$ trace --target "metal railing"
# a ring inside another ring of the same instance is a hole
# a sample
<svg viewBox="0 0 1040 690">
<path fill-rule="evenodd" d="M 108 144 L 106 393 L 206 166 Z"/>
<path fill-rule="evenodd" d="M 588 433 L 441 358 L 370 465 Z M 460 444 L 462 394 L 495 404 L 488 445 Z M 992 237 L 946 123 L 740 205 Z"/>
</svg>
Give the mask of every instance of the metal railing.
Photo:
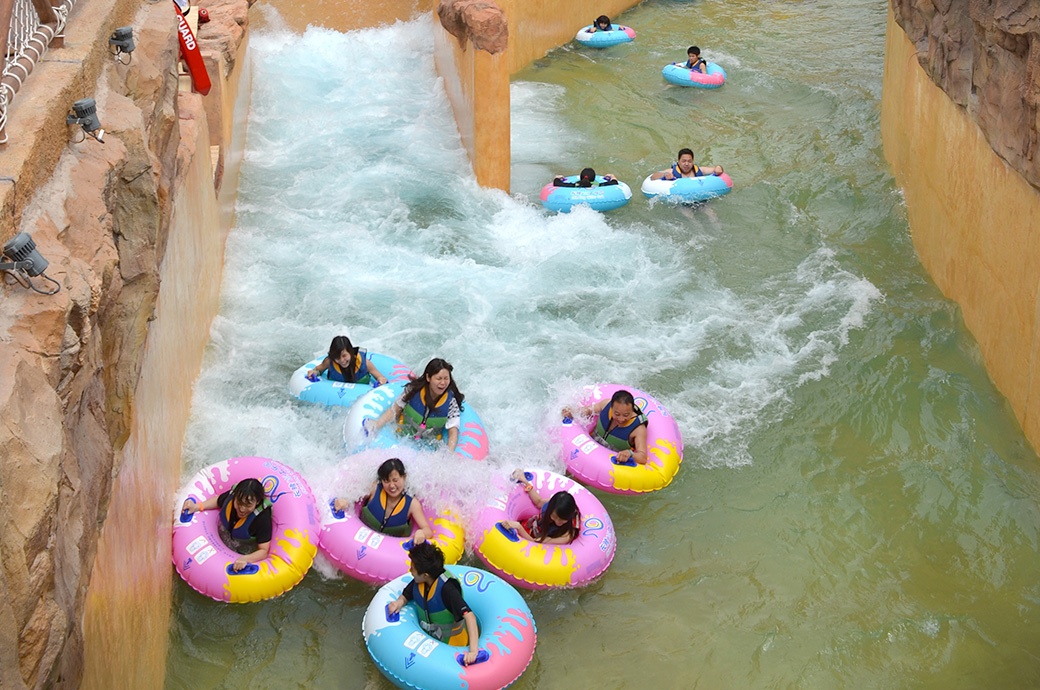
<svg viewBox="0 0 1040 690">
<path fill-rule="evenodd" d="M 3 57 L 3 69 L 0 78 L 0 144 L 6 144 L 8 140 L 6 129 L 8 106 L 38 62 L 42 59 L 48 48 L 62 32 L 76 0 L 63 0 L 56 6 L 52 6 L 50 0 L 0 0 L 0 53 Z M 5 25 L 9 29 L 3 32 Z"/>
</svg>

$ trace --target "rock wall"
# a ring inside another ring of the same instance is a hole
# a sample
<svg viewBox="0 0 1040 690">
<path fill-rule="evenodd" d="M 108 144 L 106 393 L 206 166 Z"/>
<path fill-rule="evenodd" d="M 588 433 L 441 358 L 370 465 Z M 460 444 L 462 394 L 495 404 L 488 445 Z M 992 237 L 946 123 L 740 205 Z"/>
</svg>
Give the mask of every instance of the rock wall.
<svg viewBox="0 0 1040 690">
<path fill-rule="evenodd" d="M 1035 0 L 970 0 L 963 2 L 948 0 L 891 0 L 891 7 L 896 21 L 913 43 L 918 61 L 934 83 L 975 120 L 993 150 L 1036 188 L 1040 188 L 1040 4 Z"/>
<path fill-rule="evenodd" d="M 478 184 L 509 191 L 510 136 L 509 73 L 507 69 L 508 35 L 504 15 L 494 2 L 467 0 L 442 0 L 436 11 L 440 19 L 435 28 L 435 65 L 438 73 L 443 79 L 464 147 L 469 155 Z"/>
<path fill-rule="evenodd" d="M 1040 448 L 1040 361 L 1035 357 L 1040 348 L 1040 190 L 1004 156 L 998 156 L 991 147 L 994 136 L 986 133 L 966 108 L 954 102 L 919 62 L 922 55 L 920 44 L 915 44 L 890 14 L 887 30 L 881 120 L 884 153 L 904 194 L 913 243 L 923 265 L 942 292 L 960 305 L 965 324 L 976 338 L 986 366 L 996 386 L 1006 396 L 1034 448 Z M 1006 140 L 1036 139 L 1036 127 L 1027 134 L 1021 128 Z"/>
<path fill-rule="evenodd" d="M 463 143 L 470 157 L 478 184 L 510 191 L 510 109 L 509 86 L 510 76 L 550 50 L 571 40 L 581 27 L 592 23 L 596 16 L 605 13 L 613 17 L 639 3 L 633 0 L 554 2 L 547 0 L 440 0 L 436 11 L 439 21 L 435 31 L 435 63 L 438 74 L 443 77 Z"/>
<path fill-rule="evenodd" d="M 26 83 L 8 113 L 13 144 L 4 152 L 3 171 L 14 181 L 3 196 L 2 242 L 16 231 L 29 232 L 50 265 L 46 273 L 62 286 L 55 295 L 41 295 L 8 279 L 0 289 L 0 518 L 6 526 L 0 534 L 0 688 L 162 687 L 170 594 L 168 534 L 163 548 L 162 529 L 169 531 L 169 501 L 179 476 L 181 436 L 143 473 L 139 449 L 146 433 L 170 433 L 168 412 L 139 386 L 141 380 L 190 391 L 179 400 L 184 418 L 202 345 L 189 343 L 197 352 L 194 364 L 174 369 L 154 361 L 142 380 L 141 372 L 160 325 L 173 329 L 173 340 L 184 344 L 173 318 L 159 323 L 160 304 L 194 303 L 198 272 L 188 272 L 190 288 L 165 289 L 168 248 L 198 245 L 185 232 L 201 226 L 216 236 L 217 272 L 208 279 L 219 286 L 222 240 L 203 98 L 178 90 L 176 24 L 170 3 L 140 5 L 122 0 L 104 0 L 76 8 L 70 18 L 64 48 L 52 50 Z M 136 494 L 139 508 L 123 520 L 139 537 L 109 547 L 109 553 L 125 552 L 121 561 L 149 565 L 144 568 L 98 568 L 97 553 L 105 553 L 101 532 L 113 531 L 111 510 Z M 63 124 L 71 100 L 93 95 L 106 135 L 102 145 Z M 111 29 L 132 22 L 137 48 L 129 65 L 114 64 L 105 54 Z M 111 587 L 148 597 L 107 598 L 103 605 L 87 606 L 101 579 Z M 86 629 L 95 638 L 108 638 L 119 654 L 91 660 L 87 650 Z M 223 63 L 225 51 L 236 56 L 240 35 L 217 39 L 209 60 Z M 200 200 L 185 219 L 174 213 L 188 192 Z M 85 666 L 100 668 L 92 680 L 83 678 Z M 52 286 L 39 276 L 32 285 L 46 290 Z M 196 329 L 205 338 L 208 322 Z M 146 473 L 146 482 L 128 481 Z M 236 13 L 244 19 L 245 0 Z"/>
</svg>

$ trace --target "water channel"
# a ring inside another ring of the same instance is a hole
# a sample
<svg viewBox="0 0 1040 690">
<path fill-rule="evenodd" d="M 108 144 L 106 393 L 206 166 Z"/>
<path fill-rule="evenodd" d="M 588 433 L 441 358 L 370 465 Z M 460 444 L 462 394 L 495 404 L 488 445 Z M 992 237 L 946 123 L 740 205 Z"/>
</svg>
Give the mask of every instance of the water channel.
<svg viewBox="0 0 1040 690">
<path fill-rule="evenodd" d="M 459 386 L 490 428 L 491 458 L 480 469 L 445 457 L 412 473 L 412 486 L 456 484 L 458 500 L 477 501 L 487 474 L 530 464 L 561 469 L 543 436 L 553 412 L 582 382 L 615 380 L 652 392 L 670 408 L 685 435 L 685 463 L 671 487 L 644 497 L 602 496 L 618 534 L 618 554 L 604 578 L 581 590 L 526 593 L 540 633 L 535 659 L 515 688 L 963 688 L 1040 686 L 1039 464 L 1003 397 L 993 388 L 956 306 L 942 297 L 916 260 L 901 199 L 882 156 L 879 117 L 886 4 L 878 1 L 651 0 L 616 18 L 638 31 L 636 42 L 600 52 L 567 44 L 516 75 L 512 87 L 512 195 L 476 187 L 432 60 L 431 18 L 345 34 L 313 27 L 301 34 L 278 28 L 277 16 L 251 38 L 255 82 L 235 226 L 229 235 L 221 308 L 196 388 L 184 459 L 184 475 L 231 455 L 266 455 L 296 466 L 323 495 L 361 487 L 375 458 L 345 459 L 340 443 L 341 412 L 297 402 L 286 391 L 290 373 L 339 333 L 418 368 L 435 355 L 453 362 Z M 254 605 L 220 605 L 176 582 L 166 687 L 391 688 L 369 659 L 359 630 L 373 590 L 320 563 L 294 591 Z M 699 162 L 723 164 L 736 183 L 733 193 L 696 210 L 649 203 L 637 192 L 643 176 L 666 166 L 681 146 L 694 148 Z M 587 164 L 629 182 L 637 197 L 617 212 L 552 215 L 538 206 L 538 190 L 554 173 L 574 173 Z M 681 59 L 690 43 L 726 69 L 730 81 L 714 92 L 668 86 L 659 75 L 662 64 Z"/>
</svg>

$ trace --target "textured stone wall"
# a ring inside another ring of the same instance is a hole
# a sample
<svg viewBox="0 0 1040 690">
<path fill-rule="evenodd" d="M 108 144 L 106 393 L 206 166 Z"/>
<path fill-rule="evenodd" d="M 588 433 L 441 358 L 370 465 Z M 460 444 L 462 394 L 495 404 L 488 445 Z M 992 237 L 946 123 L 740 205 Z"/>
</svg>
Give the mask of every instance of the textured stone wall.
<svg viewBox="0 0 1040 690">
<path fill-rule="evenodd" d="M 986 367 L 997 388 L 1004 394 L 1035 449 L 1040 447 L 1040 337 L 1040 191 L 995 152 L 980 127 L 966 109 L 954 103 L 915 59 L 921 52 L 890 16 L 887 30 L 881 116 L 883 151 L 903 192 L 913 243 L 921 262 L 943 294 L 959 304 L 965 324 L 976 339 Z"/>
<path fill-rule="evenodd" d="M 890 0 L 895 19 L 913 43 L 918 61 L 932 80 L 976 121 L 993 150 L 1035 187 L 1040 188 L 1040 3 L 1036 0 Z"/>
<path fill-rule="evenodd" d="M 144 416 L 138 403 L 142 367 L 154 327 L 168 242 L 175 227 L 175 212 L 195 160 L 204 162 L 209 184 L 193 190 L 216 201 L 207 138 L 194 133 L 207 127 L 202 97 L 178 90 L 176 24 L 171 4 L 104 0 L 79 5 L 71 18 L 64 48 L 53 50 L 26 83 L 9 113 L 12 142 L 0 156 L 0 172 L 14 180 L 3 196 L 2 242 L 18 231 L 29 232 L 50 265 L 46 273 L 62 286 L 54 296 L 35 293 L 8 277 L 0 289 L 0 524 L 0 688 L 161 687 L 169 602 L 169 549 L 145 531 L 151 551 L 138 555 L 159 568 L 160 619 L 149 634 L 161 640 L 160 657 L 147 658 L 133 629 L 95 626 L 97 637 L 110 637 L 119 653 L 97 661 L 103 682 L 85 683 L 86 646 L 85 609 L 94 578 L 101 532 L 108 527 L 115 486 L 123 481 L 133 457 L 126 450 Z M 64 125 L 64 113 L 74 99 L 94 96 L 106 135 L 103 145 Z M 103 58 L 113 27 L 133 23 L 137 47 L 128 66 Z M 179 473 L 179 452 L 170 473 L 143 498 L 168 524 L 168 496 Z M 195 372 L 154 367 L 149 378 L 166 376 L 189 387 Z M 156 683 L 135 683 L 143 676 L 120 673 L 127 663 L 150 668 Z M 101 616 L 140 618 L 141 611 L 120 601 L 120 611 L 101 609 Z M 219 41 L 208 49 L 219 57 L 227 47 Z M 53 286 L 39 276 L 32 284 L 46 290 Z M 244 17 L 244 0 L 232 15 Z M 186 300 L 197 298 L 181 288 Z"/>
</svg>

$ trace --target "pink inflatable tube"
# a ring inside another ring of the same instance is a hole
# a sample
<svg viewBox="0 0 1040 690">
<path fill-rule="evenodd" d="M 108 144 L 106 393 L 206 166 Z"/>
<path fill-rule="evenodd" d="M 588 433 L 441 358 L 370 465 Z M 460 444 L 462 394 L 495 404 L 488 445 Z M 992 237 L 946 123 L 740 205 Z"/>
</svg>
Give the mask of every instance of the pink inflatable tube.
<svg viewBox="0 0 1040 690">
<path fill-rule="evenodd" d="M 259 457 L 235 457 L 200 470 L 177 499 L 172 548 L 173 563 L 181 577 L 194 589 L 217 600 L 234 603 L 255 602 L 280 595 L 300 582 L 312 564 L 317 551 L 319 517 L 310 488 L 299 474 L 279 461 Z M 258 479 L 263 485 L 266 497 L 272 502 L 273 533 L 268 557 L 237 572 L 230 567 L 240 555 L 224 544 L 218 533 L 219 510 L 209 510 L 188 514 L 180 511 L 185 499 L 199 503 L 229 490 L 235 483 L 249 478 Z"/>
<path fill-rule="evenodd" d="M 324 554 L 349 576 L 366 583 L 381 585 L 409 572 L 410 562 L 408 551 L 413 543 L 413 537 L 396 537 L 378 532 L 368 527 L 361 519 L 362 502 L 355 503 L 352 509 L 341 512 L 333 511 L 330 500 L 330 515 L 322 524 L 319 547 Z M 436 513 L 424 502 L 423 511 L 427 521 L 434 531 L 434 537 L 430 541 L 438 545 L 444 554 L 446 563 L 455 564 L 464 552 L 465 535 L 462 528 L 452 514 L 446 510 Z"/>
<path fill-rule="evenodd" d="M 595 415 L 589 420 L 564 419 L 557 428 L 556 434 L 561 446 L 561 459 L 566 463 L 569 473 L 589 485 L 617 494 L 638 494 L 658 490 L 668 485 L 677 473 L 682 462 L 683 442 L 677 423 L 666 409 L 650 395 L 635 388 L 609 384 L 586 386 L 580 404 L 585 408 L 603 400 L 609 400 L 617 390 L 626 390 L 632 394 L 636 404 L 648 418 L 647 437 L 648 463 L 640 465 L 633 462 L 623 465 L 616 464 L 616 452 L 592 439 L 590 435 L 595 427 Z"/>
<path fill-rule="evenodd" d="M 538 512 L 522 485 L 514 482 L 502 487 L 481 512 L 476 523 L 477 536 L 476 549 L 478 555 L 490 569 L 515 586 L 530 589 L 545 589 L 555 587 L 578 587 L 586 585 L 604 572 L 612 561 L 616 548 L 616 538 L 612 524 L 603 505 L 589 490 L 568 478 L 548 471 L 525 472 L 527 479 L 547 502 L 558 491 L 566 491 L 574 497 L 581 516 L 581 532 L 571 544 L 543 544 L 526 540 L 500 523 L 505 520 L 523 521 Z"/>
</svg>

